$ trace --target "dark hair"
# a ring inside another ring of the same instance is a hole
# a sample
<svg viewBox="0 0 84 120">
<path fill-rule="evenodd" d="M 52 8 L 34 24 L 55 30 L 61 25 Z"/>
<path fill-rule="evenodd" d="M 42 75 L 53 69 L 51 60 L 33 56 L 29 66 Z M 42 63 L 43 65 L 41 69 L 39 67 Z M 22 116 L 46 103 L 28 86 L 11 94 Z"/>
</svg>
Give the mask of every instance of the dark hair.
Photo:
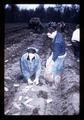
<svg viewBox="0 0 84 120">
<path fill-rule="evenodd" d="M 36 53 L 36 50 L 32 48 L 28 49 L 27 50 L 28 53 L 34 53 L 32 54 Z"/>
<path fill-rule="evenodd" d="M 57 28 L 56 28 L 58 32 L 61 32 L 62 24 L 63 23 L 59 22 L 57 24 Z"/>
<path fill-rule="evenodd" d="M 76 28 L 80 28 L 79 23 L 78 25 L 77 23 Z"/>
<path fill-rule="evenodd" d="M 48 32 L 54 32 L 56 29 L 56 27 L 49 27 L 48 30 Z"/>
</svg>

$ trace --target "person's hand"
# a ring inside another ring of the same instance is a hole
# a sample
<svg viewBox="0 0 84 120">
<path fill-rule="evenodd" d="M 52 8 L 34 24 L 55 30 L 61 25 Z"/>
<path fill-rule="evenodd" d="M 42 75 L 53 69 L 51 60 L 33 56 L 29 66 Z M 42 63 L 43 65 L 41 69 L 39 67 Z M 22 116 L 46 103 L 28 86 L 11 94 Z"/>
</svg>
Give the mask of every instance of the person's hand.
<svg viewBox="0 0 84 120">
<path fill-rule="evenodd" d="M 51 37 L 51 33 L 47 33 L 47 35 L 50 39 Z"/>
<path fill-rule="evenodd" d="M 34 82 L 36 85 L 39 84 L 39 79 L 37 78 L 35 78 Z"/>
<path fill-rule="evenodd" d="M 29 77 L 28 82 L 28 84 L 32 84 L 33 83 Z"/>
<path fill-rule="evenodd" d="M 51 33 L 47 33 L 48 36 L 52 34 Z"/>
</svg>

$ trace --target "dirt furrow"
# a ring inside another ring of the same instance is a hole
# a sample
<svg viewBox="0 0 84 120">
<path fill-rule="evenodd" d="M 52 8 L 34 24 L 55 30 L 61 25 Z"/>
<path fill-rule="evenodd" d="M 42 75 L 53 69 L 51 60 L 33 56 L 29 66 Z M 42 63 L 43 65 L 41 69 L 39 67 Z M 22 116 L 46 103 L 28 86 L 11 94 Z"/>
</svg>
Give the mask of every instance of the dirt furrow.
<svg viewBox="0 0 84 120">
<path fill-rule="evenodd" d="M 27 34 L 28 30 L 25 35 L 25 39 L 24 40 L 22 36 L 21 39 L 22 39 L 20 43 L 14 44 L 9 47 L 8 46 L 5 50 L 5 88 L 5 114 L 10 115 L 69 115 L 78 114 L 79 112 L 79 80 L 80 82 L 79 75 L 79 63 L 77 63 L 75 58 L 74 57 L 72 49 L 71 51 L 71 46 L 69 46 L 66 48 L 67 52 L 67 55 L 64 66 L 65 67 L 64 71 L 63 78 L 59 84 L 58 88 L 54 87 L 52 87 L 48 84 L 46 84 L 46 82 L 43 76 L 44 72 L 45 64 L 48 57 L 50 53 L 50 48 L 51 40 L 47 38 L 46 34 L 45 33 L 39 34 L 35 34 L 37 33 L 30 32 Z M 31 46 L 38 48 L 36 49 L 39 49 L 39 54 L 41 58 L 42 66 L 42 70 L 40 78 L 40 83 L 38 86 L 34 85 L 32 85 L 28 86 L 27 84 L 23 82 L 23 78 L 21 76 L 20 66 L 19 61 L 22 54 L 23 53 L 24 53 L 27 47 L 28 47 Z M 17 37 L 17 33 L 15 37 L 16 39 Z"/>
</svg>

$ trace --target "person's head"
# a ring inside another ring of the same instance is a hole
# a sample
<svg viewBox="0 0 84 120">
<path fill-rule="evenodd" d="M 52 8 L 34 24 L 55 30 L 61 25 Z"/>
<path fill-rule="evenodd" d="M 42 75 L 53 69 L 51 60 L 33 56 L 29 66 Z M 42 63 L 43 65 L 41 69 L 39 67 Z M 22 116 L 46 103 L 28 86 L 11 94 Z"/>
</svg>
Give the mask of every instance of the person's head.
<svg viewBox="0 0 84 120">
<path fill-rule="evenodd" d="M 51 33 L 55 31 L 61 32 L 62 23 L 61 25 L 61 23 L 57 23 L 57 25 L 55 26 L 53 26 L 49 28 L 49 32 L 51 32 Z"/>
<path fill-rule="evenodd" d="M 58 32 L 63 32 L 61 30 L 62 26 L 63 26 L 61 22 L 59 22 L 58 24 L 57 22 L 57 27 L 56 28 Z"/>
<path fill-rule="evenodd" d="M 48 32 L 52 33 L 52 32 L 56 31 L 56 27 L 49 27 L 48 30 Z"/>
<path fill-rule="evenodd" d="M 78 23 L 76 26 L 76 30 L 77 29 L 80 27 Z"/>
<path fill-rule="evenodd" d="M 33 47 L 29 47 L 28 49 L 27 47 L 28 56 L 27 60 L 31 61 L 36 58 L 35 57 L 35 56 L 38 51 L 39 50 Z"/>
</svg>

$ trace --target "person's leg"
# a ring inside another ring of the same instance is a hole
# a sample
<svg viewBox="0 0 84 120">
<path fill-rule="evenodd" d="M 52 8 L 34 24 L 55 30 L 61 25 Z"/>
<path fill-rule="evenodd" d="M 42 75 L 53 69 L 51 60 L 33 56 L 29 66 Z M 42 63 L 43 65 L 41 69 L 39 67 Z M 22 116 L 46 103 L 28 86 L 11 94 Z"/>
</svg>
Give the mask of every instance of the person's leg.
<svg viewBox="0 0 84 120">
<path fill-rule="evenodd" d="M 80 56 L 80 45 L 78 41 L 77 43 L 77 56 L 78 60 Z"/>
<path fill-rule="evenodd" d="M 58 85 L 60 81 L 60 76 L 59 72 L 58 67 L 60 63 L 60 60 L 61 59 L 57 58 L 54 65 L 52 70 L 53 76 L 53 81 L 54 85 L 53 85 L 55 88 L 56 90 L 58 87 Z"/>
<path fill-rule="evenodd" d="M 76 58 L 77 58 L 77 62 L 81 61 L 80 60 L 80 44 L 78 42 L 77 47 L 77 51 L 76 49 L 77 53 Z"/>
<path fill-rule="evenodd" d="M 58 58 L 55 65 L 55 71 L 56 69 L 55 74 L 55 81 L 56 83 L 60 82 L 61 79 L 63 79 L 63 75 L 64 67 L 64 61 L 66 56 L 62 58 Z"/>
<path fill-rule="evenodd" d="M 79 55 L 78 44 L 76 41 L 75 50 L 75 55 L 78 60 Z"/>
<path fill-rule="evenodd" d="M 76 43 L 74 41 L 73 45 L 73 49 L 74 55 L 76 58 L 76 53 L 77 55 L 76 50 Z"/>
<path fill-rule="evenodd" d="M 74 54 L 76 58 L 77 59 L 78 59 L 80 55 L 79 56 L 80 50 L 79 44 L 80 43 L 77 42 L 73 43 L 74 50 Z"/>
</svg>

